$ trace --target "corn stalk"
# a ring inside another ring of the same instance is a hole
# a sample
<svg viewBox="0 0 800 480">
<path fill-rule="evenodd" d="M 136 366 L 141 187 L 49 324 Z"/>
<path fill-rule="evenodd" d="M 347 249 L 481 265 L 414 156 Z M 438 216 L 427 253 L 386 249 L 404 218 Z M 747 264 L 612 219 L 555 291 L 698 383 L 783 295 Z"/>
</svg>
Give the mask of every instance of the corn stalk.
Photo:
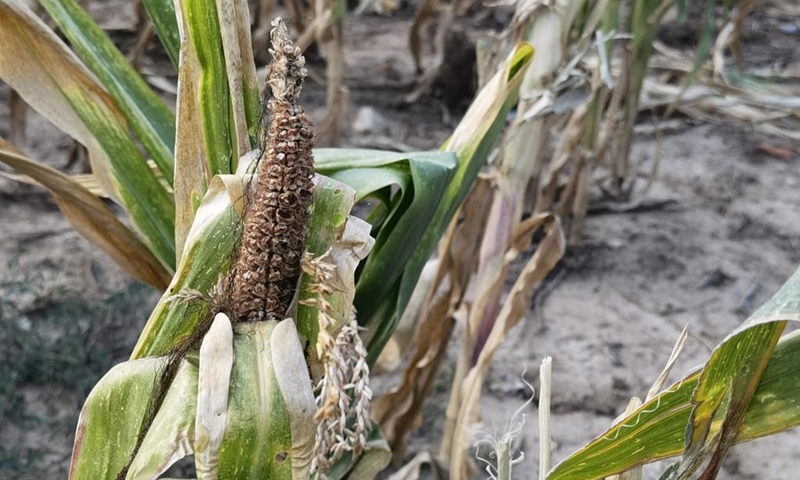
<svg viewBox="0 0 800 480">
<path fill-rule="evenodd" d="M 367 351 L 373 361 L 391 335 L 424 264 L 469 189 L 463 175 L 475 176 L 496 138 L 515 93 L 504 81 L 487 91 L 448 144 L 452 152 L 395 153 L 330 149 L 314 150 L 318 171 L 331 177 L 317 177 L 313 187 L 295 185 L 256 193 L 247 186 L 255 176 L 259 186 L 281 183 L 277 172 L 308 180 L 308 168 L 296 169 L 297 154 L 282 150 L 281 138 L 308 141 L 313 135 L 297 115 L 296 93 L 280 94 L 305 75 L 299 51 L 287 43 L 285 31 L 278 23 L 270 88 L 273 100 L 269 141 L 263 141 L 245 2 L 187 0 L 175 3 L 175 22 L 170 22 L 169 10 L 155 9 L 160 39 L 181 39 L 177 118 L 146 113 L 167 111 L 105 35 L 71 0 L 47 3 L 76 49 L 74 53 L 28 9 L 9 0 L 0 1 L 0 37 L 14 49 L 0 51 L 0 78 L 12 84 L 34 108 L 89 148 L 94 174 L 89 178 L 72 178 L 35 163 L 10 144 L 0 144 L 0 160 L 53 192 L 62 211 L 81 233 L 99 245 L 136 278 L 166 291 L 147 323 L 128 362 L 109 372 L 87 401 L 81 416 L 71 470 L 72 478 L 152 478 L 188 454 L 194 453 L 199 478 L 233 478 L 259 471 L 273 478 L 305 478 L 312 466 L 332 478 L 372 478 L 388 461 L 388 448 L 380 432 L 367 420 Z M 250 205 L 270 205 L 277 197 L 281 216 L 301 219 L 310 198 L 315 202 L 308 222 L 307 257 L 298 245 L 284 252 L 280 234 L 301 243 L 303 227 L 270 226 L 253 219 L 274 217 L 247 213 Z M 369 198 L 378 205 L 368 217 L 373 228 L 347 215 L 355 202 Z M 96 195 L 109 196 L 126 208 L 135 228 L 121 223 Z M 507 77 L 516 79 L 531 55 L 524 47 L 512 61 Z M 154 140 L 142 143 L 149 155 L 165 160 L 148 164 L 133 140 L 147 134 Z M 349 372 L 356 390 L 331 380 L 341 373 L 337 366 Z M 311 380 L 321 382 L 317 414 L 313 415 Z M 359 321 L 366 326 L 363 345 L 354 323 L 353 302 L 359 307 Z M 262 272 L 253 262 L 267 262 L 282 273 Z M 249 248 L 264 243 L 281 247 L 269 252 Z M 357 276 L 355 266 L 375 245 Z M 307 429 L 316 422 L 340 428 Z M 305 262 L 278 268 L 277 261 Z M 300 208 L 291 214 L 280 201 Z M 240 243 L 247 254 L 235 260 Z M 263 151 L 273 160 L 257 162 Z M 333 394 L 351 400 L 330 402 Z M 268 234 L 254 241 L 253 232 Z M 459 160 L 470 168 L 456 168 Z"/>
</svg>

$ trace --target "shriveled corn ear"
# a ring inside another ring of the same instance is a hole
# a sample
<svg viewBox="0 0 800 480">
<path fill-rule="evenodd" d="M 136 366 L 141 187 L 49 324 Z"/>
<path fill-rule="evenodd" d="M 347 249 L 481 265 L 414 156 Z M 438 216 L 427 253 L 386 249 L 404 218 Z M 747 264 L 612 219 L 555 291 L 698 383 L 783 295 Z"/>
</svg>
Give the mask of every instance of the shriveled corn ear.
<svg viewBox="0 0 800 480">
<path fill-rule="evenodd" d="M 183 255 L 175 276 L 143 332 L 132 359 L 109 372 L 88 397 L 77 432 L 70 479 L 128 479 L 157 478 L 177 460 L 194 453 L 198 480 L 259 478 L 303 480 L 309 478 L 316 433 L 314 418 L 316 408 L 305 343 L 317 335 L 318 321 L 315 308 L 299 305 L 293 318 L 285 318 L 286 311 L 260 310 L 259 319 L 275 318 L 281 321 L 248 321 L 249 316 L 234 320 L 224 311 L 236 304 L 224 298 L 248 255 L 255 260 L 242 242 L 252 224 L 273 228 L 267 245 L 293 234 L 291 245 L 299 251 L 292 282 L 285 287 L 294 295 L 300 285 L 300 297 L 318 297 L 309 279 L 300 279 L 300 262 L 306 242 L 312 253 L 328 252 L 329 274 L 337 289 L 324 300 L 353 319 L 352 299 L 355 293 L 355 266 L 370 250 L 369 224 L 349 215 L 356 193 L 343 183 L 313 174 L 308 136 L 288 134 L 280 115 L 273 115 L 267 158 L 256 165 L 257 156 L 249 155 L 240 159 L 243 173 L 258 167 L 258 174 L 218 175 L 211 182 L 188 233 Z M 303 221 L 292 231 L 282 231 L 274 217 L 251 217 L 259 192 L 293 195 L 296 217 Z M 357 375 L 362 396 L 353 404 L 361 419 L 350 430 L 358 439 L 360 450 L 375 444 L 379 456 L 365 467 L 382 469 L 388 459 L 369 424 L 366 406 L 370 396 L 364 368 Z M 302 112 L 295 102 L 301 82 L 279 78 L 282 66 L 286 75 L 302 71 L 302 60 L 297 56 L 273 69 L 273 92 L 282 86 L 287 95 L 273 94 L 273 113 L 280 109 L 302 119 Z M 268 177 L 262 184 L 260 175 L 271 165 L 269 156 L 296 152 L 298 147 L 307 154 L 297 177 L 294 164 L 282 164 L 284 184 Z M 364 345 L 350 337 L 342 337 L 353 345 L 362 366 L 366 364 Z M 353 333 L 336 321 L 336 327 L 323 333 L 339 336 Z M 219 284 L 219 277 L 230 269 L 233 280 Z M 282 25 L 278 23 L 273 39 L 280 46 Z M 359 468 L 363 463 L 355 457 L 344 468 Z M 307 319 L 314 318 L 314 328 L 309 327 Z M 295 49 L 282 48 L 289 56 Z"/>
<path fill-rule="evenodd" d="M 296 291 L 305 244 L 306 228 L 312 196 L 312 179 L 314 174 L 312 148 L 314 132 L 311 122 L 297 102 L 306 73 L 305 61 L 299 49 L 290 42 L 285 25 L 278 19 L 273 24 L 271 53 L 273 61 L 267 81 L 272 96 L 268 103 L 269 121 L 265 141 L 265 155 L 261 160 L 255 183 L 253 199 L 246 210 L 242 246 L 236 266 L 233 281 L 233 302 L 237 309 L 235 313 L 237 321 L 281 320 L 286 313 Z"/>
</svg>

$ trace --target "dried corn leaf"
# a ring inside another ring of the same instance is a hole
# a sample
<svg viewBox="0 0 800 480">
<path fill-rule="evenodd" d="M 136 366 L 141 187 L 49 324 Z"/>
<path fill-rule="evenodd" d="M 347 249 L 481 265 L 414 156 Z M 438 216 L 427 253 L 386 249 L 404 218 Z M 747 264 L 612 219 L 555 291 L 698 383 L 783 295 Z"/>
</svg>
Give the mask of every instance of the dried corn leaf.
<svg viewBox="0 0 800 480">
<path fill-rule="evenodd" d="M 250 14 L 247 0 L 219 0 L 217 7 L 221 37 L 231 102 L 232 131 L 233 143 L 236 147 L 232 158 L 238 158 L 255 147 L 251 139 L 255 140 L 257 135 L 255 131 L 258 121 L 260 95 L 253 54 L 250 27 Z"/>
<path fill-rule="evenodd" d="M 544 229 L 545 236 L 515 282 L 505 302 L 463 381 L 454 387 L 460 390 L 460 400 L 457 405 L 448 405 L 448 421 L 455 420 L 449 453 L 451 478 L 469 478 L 471 468 L 467 450 L 473 425 L 477 419 L 482 386 L 495 351 L 502 343 L 508 331 L 518 323 L 526 311 L 535 286 L 545 278 L 563 256 L 566 247 L 561 225 L 557 218 L 548 214 L 541 214 L 522 223 L 515 233 L 512 248 L 505 257 L 506 267 L 530 244 L 532 233 L 540 227 Z"/>
<path fill-rule="evenodd" d="M 174 236 L 174 213 L 169 193 L 150 169 L 131 138 L 124 118 L 112 99 L 61 40 L 57 38 L 31 10 L 16 1 L 1 0 L 0 8 L 0 78 L 11 86 L 35 109 L 62 130 L 88 148 L 93 171 L 105 191 L 124 206 L 132 221 L 144 236 L 149 248 L 169 268 L 175 265 Z"/>
<path fill-rule="evenodd" d="M 170 280 L 170 275 L 166 268 L 153 256 L 147 247 L 129 228 L 125 226 L 103 202 L 79 183 L 59 171 L 24 157 L 0 138 L 0 161 L 45 187 L 52 193 L 59 208 L 73 227 L 82 235 L 103 250 L 132 277 L 159 290 L 165 289 Z"/>
<path fill-rule="evenodd" d="M 379 400 L 377 410 L 380 415 L 382 425 L 386 427 L 387 437 L 396 451 L 401 451 L 407 433 L 412 428 L 442 357 L 442 350 L 452 332 L 452 320 L 439 317 L 452 311 L 460 302 L 473 267 L 461 265 L 461 260 L 451 262 L 447 260 L 454 239 L 453 232 L 452 219 L 473 186 L 506 120 L 507 113 L 516 102 L 519 85 L 533 55 L 533 50 L 528 44 L 520 44 L 511 53 L 496 74 L 482 89 L 449 140 L 441 148 L 458 152 L 459 164 L 455 176 L 444 195 L 444 201 L 437 209 L 434 219 L 423 240 L 426 249 L 414 257 L 427 260 L 435 244 L 450 227 L 449 235 L 441 241 L 443 256 L 436 279 L 432 283 L 427 298 L 431 299 L 447 274 L 455 276 L 449 280 L 456 283 L 451 290 L 436 300 L 435 309 L 428 305 L 423 322 L 418 329 L 420 342 L 415 350 L 413 359 L 400 387 L 384 400 Z M 403 312 L 414 290 L 409 288 L 399 299 Z M 465 231 L 467 236 L 480 235 L 481 229 Z M 436 327 L 436 336 L 428 336 L 427 328 Z M 466 240 L 461 245 L 477 245 L 477 240 Z M 423 264 L 421 262 L 414 279 L 418 276 Z M 487 206 L 488 202 L 479 202 L 478 207 Z M 475 259 L 475 254 L 463 258 Z M 480 215 L 471 218 L 485 218 Z"/>
</svg>

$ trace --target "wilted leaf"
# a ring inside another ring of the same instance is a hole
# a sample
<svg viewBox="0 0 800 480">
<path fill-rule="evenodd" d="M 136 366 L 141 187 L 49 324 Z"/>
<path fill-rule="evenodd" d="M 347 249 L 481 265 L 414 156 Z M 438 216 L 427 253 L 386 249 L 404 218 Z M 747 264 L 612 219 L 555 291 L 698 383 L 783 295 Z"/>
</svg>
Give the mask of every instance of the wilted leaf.
<svg viewBox="0 0 800 480">
<path fill-rule="evenodd" d="M 258 123 L 260 94 L 253 55 L 253 48 L 250 31 L 251 25 L 249 7 L 247 0 L 218 0 L 217 8 L 228 83 L 230 91 L 233 141 L 235 145 L 234 158 L 238 158 L 253 148 L 257 135 L 256 128 Z"/>
<path fill-rule="evenodd" d="M 12 0 L 0 0 L 0 78 L 14 89 L 35 109 L 58 127 L 88 148 L 93 171 L 105 191 L 124 206 L 133 222 L 143 233 L 152 252 L 167 266 L 175 266 L 174 236 L 174 214 L 171 197 L 147 164 L 129 135 L 125 121 L 114 102 L 79 61 L 30 9 Z"/>
<path fill-rule="evenodd" d="M 137 441 L 143 421 L 150 411 L 153 390 L 167 359 L 157 357 L 125 362 L 116 366 L 103 377 L 89 395 L 80 415 L 70 468 L 69 480 L 114 480 L 128 461 Z M 183 362 L 126 477 L 130 480 L 156 478 L 175 461 L 192 452 L 190 441 L 193 435 L 197 381 L 197 368 L 188 362 Z"/>
<path fill-rule="evenodd" d="M 155 258 L 147 247 L 129 228 L 124 225 L 102 201 L 74 180 L 52 168 L 35 162 L 15 152 L 0 138 L 0 162 L 4 163 L 18 172 L 31 178 L 51 192 L 59 208 L 73 227 L 82 235 L 105 252 L 132 277 L 159 290 L 165 289 L 170 280 L 170 274 L 162 264 Z"/>
<path fill-rule="evenodd" d="M 75 0 L 41 0 L 40 4 L 44 7 L 70 42 L 72 48 L 92 71 L 114 99 L 133 130 L 159 168 L 162 176 L 172 185 L 174 172 L 173 154 L 175 139 L 175 117 L 171 110 L 156 95 L 112 42 L 108 36 Z"/>
<path fill-rule="evenodd" d="M 440 263 L 436 266 L 438 271 L 447 271 L 449 276 L 443 291 L 431 292 L 432 298 L 423 300 L 424 308 L 418 321 L 412 353 L 400 385 L 378 398 L 373 409 L 373 416 L 381 425 L 396 459 L 402 458 L 405 454 L 406 437 L 419 421 L 422 409 L 442 361 L 446 356 L 446 347 L 456 323 L 454 310 L 462 301 L 472 274 L 477 267 L 479 252 L 479 240 L 485 231 L 483 223 L 469 223 L 465 221 L 455 225 L 442 240 L 442 244 L 448 246 L 441 251 Z M 471 194 L 465 201 L 460 216 L 465 219 L 486 219 L 492 193 L 491 183 L 479 178 Z M 425 288 L 425 292 L 414 291 L 414 296 L 427 296 L 432 285 L 442 280 L 433 277 L 426 287 L 420 285 L 416 288 Z"/>
<path fill-rule="evenodd" d="M 228 271 L 233 259 L 233 250 L 241 235 L 241 217 L 244 206 L 244 186 L 241 177 L 230 175 L 222 175 L 214 178 L 200 207 L 187 237 L 186 245 L 171 283 L 152 313 L 140 336 L 132 354 L 131 359 L 168 354 L 180 341 L 195 332 L 210 310 L 207 300 L 202 298 L 186 301 L 174 297 L 191 292 L 198 292 L 206 296 L 210 291 Z"/>
</svg>

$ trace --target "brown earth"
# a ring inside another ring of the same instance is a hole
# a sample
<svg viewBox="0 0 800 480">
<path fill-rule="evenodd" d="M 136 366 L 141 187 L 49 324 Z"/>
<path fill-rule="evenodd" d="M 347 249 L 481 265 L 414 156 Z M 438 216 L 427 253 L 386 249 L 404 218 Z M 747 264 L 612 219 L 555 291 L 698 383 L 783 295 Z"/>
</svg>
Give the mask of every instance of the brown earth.
<svg viewBox="0 0 800 480">
<path fill-rule="evenodd" d="M 745 125 L 726 124 L 721 118 L 715 125 L 686 126 L 682 131 L 664 136 L 659 178 L 645 200 L 650 209 L 618 213 L 597 208 L 589 217 L 584 234 L 535 299 L 525 321 L 512 332 L 493 365 L 483 396 L 483 431 L 501 434 L 509 417 L 530 395 L 518 377 L 526 367 L 528 380 L 535 383 L 537 366 L 544 356 L 554 357 L 553 435 L 555 460 L 561 459 L 604 430 L 633 395 L 644 395 L 664 364 L 682 327 L 689 325 L 689 340 L 671 378 L 675 379 L 706 359 L 712 348 L 772 294 L 800 263 L 800 188 L 800 145 L 790 145 L 791 159 L 774 159 L 755 147 L 766 139 Z M 104 371 L 126 358 L 159 294 L 130 280 L 104 255 L 71 230 L 46 192 L 0 179 L 0 479 L 65 478 L 77 414 L 87 393 Z M 347 132 L 345 145 L 376 147 L 404 144 L 417 149 L 435 148 L 448 136 L 459 109 L 429 97 L 408 106 L 402 101 L 414 81 L 412 61 L 405 44 L 411 16 L 406 11 L 395 18 L 367 17 L 347 20 L 347 82 L 350 92 L 349 118 L 354 121 L 361 106 L 373 107 L 385 121 L 371 134 Z M 720 478 L 734 480 L 791 478 L 800 461 L 796 453 L 800 432 L 794 431 L 734 448 Z M 82 162 L 68 162 L 73 142 L 31 111 L 24 150 L 34 158 L 76 174 Z M 444 367 L 424 414 L 424 427 L 413 434 L 408 455 L 438 446 L 453 364 Z M 92 12 L 126 52 L 134 44 L 132 10 L 122 4 L 94 1 Z M 527 454 L 515 471 L 521 477 L 531 478 L 538 462 L 535 407 L 524 408 L 529 419 L 516 445 Z M 636 142 L 632 162 L 646 172 L 654 161 L 655 139 L 641 135 Z M 303 97 L 313 118 L 320 121 L 324 112 L 324 88 L 310 82 Z M 144 69 L 174 81 L 174 72 L 155 45 L 145 58 Z M 0 136 L 9 136 L 8 87 L 0 86 Z M 769 46 L 772 38 L 760 30 L 754 40 Z M 662 465 L 648 468 L 648 478 L 656 478 Z M 324 71 L 312 57 L 310 65 L 320 77 Z"/>
</svg>

